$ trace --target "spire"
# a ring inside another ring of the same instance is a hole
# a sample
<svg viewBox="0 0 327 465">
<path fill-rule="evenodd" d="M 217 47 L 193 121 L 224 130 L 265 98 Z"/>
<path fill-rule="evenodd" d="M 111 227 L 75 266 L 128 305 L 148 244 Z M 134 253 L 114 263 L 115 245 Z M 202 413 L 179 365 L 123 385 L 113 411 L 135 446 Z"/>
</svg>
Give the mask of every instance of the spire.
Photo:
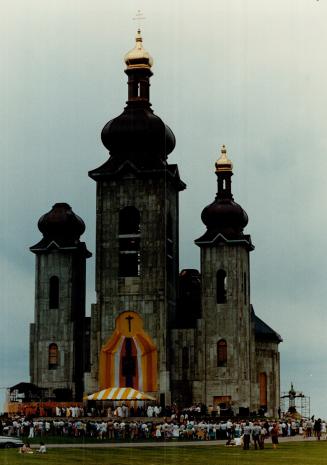
<svg viewBox="0 0 327 465">
<path fill-rule="evenodd" d="M 215 166 L 215 170 L 217 177 L 218 187 L 217 198 L 224 199 L 224 198 L 229 199 L 233 199 L 231 188 L 231 180 L 233 165 L 231 161 L 227 156 L 227 151 L 225 145 L 222 145 L 220 158 L 216 161 Z"/>
<path fill-rule="evenodd" d="M 135 41 L 135 47 L 125 55 L 126 73 L 128 77 L 128 98 L 123 112 L 117 117 L 109 121 L 104 127 L 101 134 L 101 138 L 104 145 L 110 152 L 110 159 L 101 167 L 88 173 L 91 177 L 99 175 L 100 171 L 108 170 L 115 171 L 127 160 L 139 169 L 160 168 L 164 167 L 168 156 L 173 150 L 175 146 L 175 137 L 171 129 L 152 111 L 150 100 L 150 79 L 152 75 L 151 67 L 153 63 L 152 57 L 144 48 L 140 29 L 138 29 Z"/>
<path fill-rule="evenodd" d="M 206 233 L 200 238 L 195 241 L 197 245 L 208 243 L 212 243 L 217 238 L 219 233 L 223 235 L 226 240 L 244 239 L 243 230 L 248 222 L 248 218 L 246 212 L 234 201 L 231 188 L 231 181 L 233 164 L 227 156 L 227 151 L 224 144 L 221 149 L 221 153 L 219 158 L 215 164 L 215 170 L 217 177 L 218 187 L 218 191 L 216 195 L 215 200 L 202 211 L 201 218 L 207 229 Z"/>
<path fill-rule="evenodd" d="M 153 64 L 153 60 L 151 56 L 143 47 L 143 41 L 140 29 L 138 29 L 135 40 L 135 47 L 126 54 L 124 60 L 127 66 L 125 72 L 128 76 L 128 105 L 139 105 L 150 108 L 150 78 L 152 74 L 151 68 Z"/>
</svg>

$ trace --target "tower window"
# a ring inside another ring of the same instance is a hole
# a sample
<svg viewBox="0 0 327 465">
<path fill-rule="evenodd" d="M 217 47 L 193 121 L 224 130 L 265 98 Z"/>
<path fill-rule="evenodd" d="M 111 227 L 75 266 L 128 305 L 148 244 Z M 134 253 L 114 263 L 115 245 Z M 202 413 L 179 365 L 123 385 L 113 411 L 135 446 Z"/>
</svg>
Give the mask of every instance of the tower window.
<svg viewBox="0 0 327 465">
<path fill-rule="evenodd" d="M 216 280 L 216 291 L 217 303 L 219 304 L 228 302 L 227 301 L 227 276 L 225 270 L 221 269 L 217 271 Z"/>
<path fill-rule="evenodd" d="M 59 279 L 57 276 L 53 276 L 50 278 L 49 285 L 49 308 L 51 309 L 55 309 L 59 308 Z"/>
<path fill-rule="evenodd" d="M 126 207 L 119 211 L 119 276 L 124 277 L 140 276 L 140 212 L 134 207 Z"/>
<path fill-rule="evenodd" d="M 222 339 L 217 342 L 217 367 L 226 367 L 227 365 L 227 342 L 223 339 Z"/>
<path fill-rule="evenodd" d="M 247 276 L 245 272 L 244 272 L 243 276 L 244 296 L 244 303 L 247 304 Z"/>
<path fill-rule="evenodd" d="M 140 214 L 139 210 L 132 206 L 124 208 L 120 210 L 119 215 L 119 235 L 134 234 L 140 234 Z"/>
<path fill-rule="evenodd" d="M 48 352 L 48 369 L 51 370 L 57 369 L 57 368 L 59 365 L 59 352 L 57 344 L 53 343 L 49 345 Z"/>
</svg>

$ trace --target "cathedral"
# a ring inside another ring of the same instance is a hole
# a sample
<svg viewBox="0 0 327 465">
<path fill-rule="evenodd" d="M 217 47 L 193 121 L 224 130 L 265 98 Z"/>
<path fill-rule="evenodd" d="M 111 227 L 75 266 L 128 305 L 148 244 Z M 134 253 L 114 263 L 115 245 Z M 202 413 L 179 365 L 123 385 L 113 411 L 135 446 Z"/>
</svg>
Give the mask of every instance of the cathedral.
<svg viewBox="0 0 327 465">
<path fill-rule="evenodd" d="M 126 73 L 128 77 L 128 98 L 123 112 L 104 126 L 101 137 L 109 156 L 106 162 L 88 173 L 96 185 L 96 303 L 92 305 L 90 318 L 85 316 L 86 261 L 91 255 L 85 243 L 80 239 L 85 229 L 84 221 L 65 203 L 57 203 L 39 219 L 38 226 L 43 238 L 29 249 L 36 255 L 35 280 L 35 316 L 30 328 L 30 370 L 31 382 L 47 391 L 50 399 L 82 400 L 84 395 L 110 387 L 131 387 L 151 395 L 163 406 L 175 402 L 183 407 L 198 403 L 232 409 L 238 415 L 261 410 L 274 417 L 278 414 L 280 391 L 280 367 L 278 345 L 283 339 L 256 315 L 251 304 L 250 283 L 250 253 L 254 248 L 250 236 L 243 231 L 249 221 L 246 212 L 234 200 L 232 190 L 233 165 L 224 146 L 216 163 L 217 193 L 215 199 L 202 210 L 203 234 L 194 241 L 201 251 L 200 271 L 193 269 L 179 270 L 179 193 L 187 187 L 180 177 L 178 166 L 167 161 L 175 146 L 175 137 L 172 131 L 152 110 L 150 100 L 150 82 L 153 59 L 143 46 L 142 37 L 138 30 L 134 49 L 125 55 Z"/>
</svg>

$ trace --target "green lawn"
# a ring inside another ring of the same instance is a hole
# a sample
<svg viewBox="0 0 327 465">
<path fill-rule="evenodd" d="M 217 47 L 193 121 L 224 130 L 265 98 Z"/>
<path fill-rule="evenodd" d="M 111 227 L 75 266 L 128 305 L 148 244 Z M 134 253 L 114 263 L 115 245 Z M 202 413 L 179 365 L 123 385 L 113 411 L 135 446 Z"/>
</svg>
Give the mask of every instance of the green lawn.
<svg viewBox="0 0 327 465">
<path fill-rule="evenodd" d="M 89 448 L 49 449 L 47 455 L 21 455 L 15 450 L 0 450 L 0 465 L 32 465 L 44 463 L 54 465 L 170 465 L 291 465 L 327 465 L 327 441 L 323 442 L 304 442 L 282 443 L 277 450 L 273 450 L 269 443 L 264 451 L 244 451 L 238 448 L 228 448 L 224 446 L 202 446 L 147 448 L 111 448 L 103 449 Z"/>
</svg>

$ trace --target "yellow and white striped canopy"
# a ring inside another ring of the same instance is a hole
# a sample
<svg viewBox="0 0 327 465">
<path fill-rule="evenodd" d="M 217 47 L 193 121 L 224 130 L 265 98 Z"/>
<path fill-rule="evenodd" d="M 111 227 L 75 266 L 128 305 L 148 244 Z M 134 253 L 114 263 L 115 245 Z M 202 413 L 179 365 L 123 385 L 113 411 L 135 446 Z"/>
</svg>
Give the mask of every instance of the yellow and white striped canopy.
<svg viewBox="0 0 327 465">
<path fill-rule="evenodd" d="M 155 398 L 147 394 L 129 387 L 111 387 L 94 393 L 84 397 L 85 400 L 156 400 Z"/>
</svg>

